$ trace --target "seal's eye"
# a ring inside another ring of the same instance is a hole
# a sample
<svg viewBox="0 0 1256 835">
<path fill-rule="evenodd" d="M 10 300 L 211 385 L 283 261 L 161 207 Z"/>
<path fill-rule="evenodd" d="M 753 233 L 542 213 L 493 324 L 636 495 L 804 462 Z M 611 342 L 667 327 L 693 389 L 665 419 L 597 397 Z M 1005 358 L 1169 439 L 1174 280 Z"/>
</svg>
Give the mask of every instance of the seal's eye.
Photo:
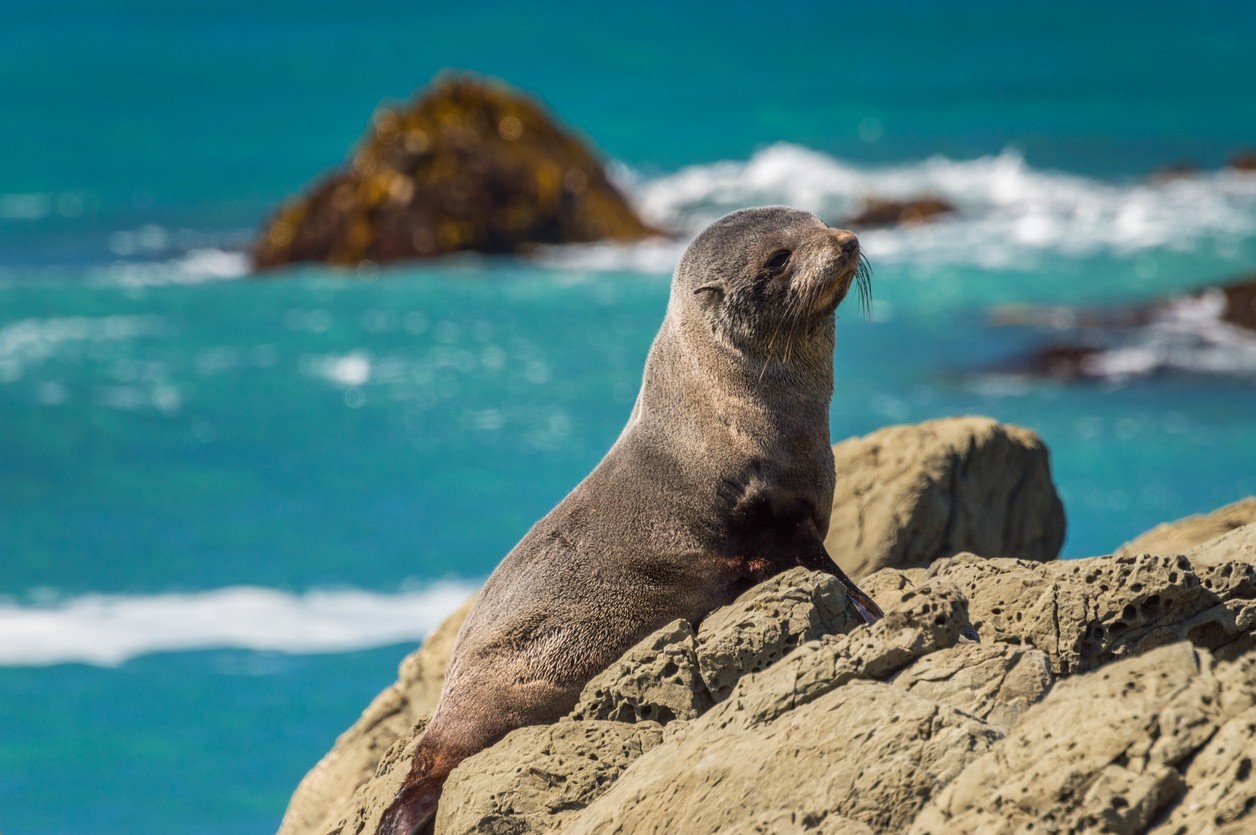
<svg viewBox="0 0 1256 835">
<path fill-rule="evenodd" d="M 784 269 L 787 265 L 791 257 L 791 252 L 787 250 L 780 250 L 771 256 L 764 267 L 771 272 L 778 272 Z"/>
</svg>

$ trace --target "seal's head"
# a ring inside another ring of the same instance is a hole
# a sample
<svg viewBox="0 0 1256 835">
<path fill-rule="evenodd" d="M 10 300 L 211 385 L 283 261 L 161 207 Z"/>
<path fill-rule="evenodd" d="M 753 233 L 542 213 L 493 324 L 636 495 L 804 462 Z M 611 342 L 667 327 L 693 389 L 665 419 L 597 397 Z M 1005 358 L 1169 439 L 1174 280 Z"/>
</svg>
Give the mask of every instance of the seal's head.
<svg viewBox="0 0 1256 835">
<path fill-rule="evenodd" d="M 744 354 L 788 360 L 794 342 L 822 326 L 831 326 L 835 310 L 856 281 L 866 308 L 868 296 L 868 273 L 855 235 L 849 231 L 831 228 L 813 214 L 785 207 L 776 206 L 740 210 L 715 221 L 694 239 L 679 262 L 673 282 L 672 304 L 689 326 L 701 321 L 723 342 Z"/>
</svg>

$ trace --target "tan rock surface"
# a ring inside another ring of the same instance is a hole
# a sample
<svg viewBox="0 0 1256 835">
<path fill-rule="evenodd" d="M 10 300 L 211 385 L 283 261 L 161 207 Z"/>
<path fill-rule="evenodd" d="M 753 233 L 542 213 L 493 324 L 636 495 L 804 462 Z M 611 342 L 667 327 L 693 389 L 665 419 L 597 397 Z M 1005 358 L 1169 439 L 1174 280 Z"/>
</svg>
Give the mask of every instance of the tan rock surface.
<svg viewBox="0 0 1256 835">
<path fill-rule="evenodd" d="M 1256 828 L 1256 778 L 1253 774 L 1253 763 L 1256 758 L 1256 708 L 1250 708 L 1223 724 L 1212 739 L 1195 757 L 1186 771 L 1187 792 L 1165 822 L 1152 831 L 1177 835 L 1197 835 L 1201 833 L 1249 833 Z"/>
<path fill-rule="evenodd" d="M 1194 564 L 1199 565 L 1227 562 L 1247 562 L 1256 564 L 1256 521 L 1233 529 L 1219 536 L 1197 545 L 1186 552 Z"/>
<path fill-rule="evenodd" d="M 1256 626 L 1256 565 L 1242 562 L 1217 562 L 1197 567 L 1183 556 L 1104 557 L 1042 564 L 1008 559 L 985 560 L 967 555 L 937 562 L 928 574 L 955 585 L 966 595 L 970 617 L 983 640 L 1036 648 L 1046 653 L 1056 675 L 1087 671 L 1116 658 L 1186 639 L 1211 650 L 1221 648 Z"/>
<path fill-rule="evenodd" d="M 803 643 L 824 636 L 847 632 L 863 621 L 849 601 L 844 586 L 834 577 L 797 568 L 783 573 L 749 590 L 732 604 L 714 612 L 704 620 L 697 634 L 697 658 L 703 679 L 716 702 L 726 698 L 743 675 L 763 670 Z"/>
<path fill-rule="evenodd" d="M 612 720 L 618 722 L 655 721 L 665 725 L 675 719 L 694 719 L 714 703 L 699 671 L 693 627 L 687 621 L 677 620 L 649 636 L 587 684 L 569 718 L 577 720 Z"/>
<path fill-rule="evenodd" d="M 1126 543 L 1116 550 L 1115 555 L 1144 554 L 1165 554 L 1169 555 L 1186 554 L 1193 549 L 1230 531 L 1256 522 L 1256 495 L 1223 507 L 1210 513 L 1191 516 L 1159 525 Z"/>
<path fill-rule="evenodd" d="M 984 644 L 967 642 L 922 657 L 893 678 L 892 683 L 919 696 L 950 705 L 987 722 L 1001 731 L 1009 730 L 1026 710 L 1044 698 L 1054 681 L 1047 656 L 1040 651 L 1003 644 Z"/>
<path fill-rule="evenodd" d="M 366 709 L 359 720 L 339 737 L 332 748 L 301 781 L 290 801 L 279 830 L 279 835 L 298 835 L 331 831 L 353 808 L 355 792 L 375 774 L 386 752 L 404 737 L 418 739 L 411 731 L 434 710 L 443 683 L 445 667 L 452 644 L 473 601 L 469 600 L 424 641 L 421 647 L 401 661 L 398 681 L 379 694 Z"/>
<path fill-rule="evenodd" d="M 897 599 L 884 599 L 885 617 L 875 625 L 859 627 L 846 634 L 826 637 L 803 645 L 764 672 L 744 678 L 727 699 L 706 716 L 725 724 L 749 727 L 776 719 L 854 680 L 885 680 L 921 657 L 957 644 L 970 627 L 963 598 L 954 587 L 940 583 L 904 591 Z"/>
<path fill-rule="evenodd" d="M 442 795 L 436 823 L 437 831 L 518 835 L 553 831 L 575 812 L 583 809 L 605 791 L 633 761 L 662 741 L 663 731 L 657 723 L 645 721 L 632 724 L 614 721 L 593 720 L 528 727 L 514 731 L 496 745 L 468 759 L 452 773 Z"/>
<path fill-rule="evenodd" d="M 878 831 L 900 831 L 911 821 L 935 784 L 947 782 L 998 738 L 997 730 L 959 711 L 879 682 L 859 681 L 834 689 L 802 707 L 747 726 L 721 726 L 718 707 L 676 740 L 637 759 L 611 789 L 571 821 L 566 833 L 720 833 L 729 827 L 788 808 L 809 819 L 822 820 L 834 815 L 859 821 Z"/>
<path fill-rule="evenodd" d="M 1144 832 L 1162 810 L 1179 799 L 1187 787 L 1180 769 L 1229 717 L 1223 714 L 1221 685 L 1214 673 L 1212 656 L 1185 643 L 1179 643 L 1110 664 L 1106 668 L 1059 682 L 1043 702 L 1027 711 L 1009 734 L 941 791 L 915 821 L 911 832 L 1017 832 L 1032 824 L 1036 832 Z"/>
<path fill-rule="evenodd" d="M 990 557 L 1011 555 L 1032 560 L 1055 559 L 1063 541 L 1065 526 L 1063 507 L 1052 481 L 1048 452 L 1038 436 L 1030 430 L 998 423 L 988 418 L 966 417 L 891 427 L 834 445 L 837 479 L 826 549 L 855 580 L 884 567 L 906 568 L 926 566 L 937 558 L 967 551 Z"/>
<path fill-rule="evenodd" d="M 884 569 L 861 582 L 887 612 L 878 625 L 857 625 L 840 586 L 827 576 L 796 569 L 755 588 L 699 625 L 678 621 L 649 636 L 589 684 L 572 716 L 554 725 L 524 728 L 462 764 L 452 775 L 438 814 L 438 833 L 631 832 L 836 833 L 1082 831 L 1189 833 L 1256 832 L 1256 566 L 1251 551 L 1256 525 L 1233 528 L 1183 555 L 1131 555 L 1047 563 L 957 555 L 924 568 Z M 423 714 L 434 704 L 456 617 L 402 665 L 402 680 L 380 696 L 298 789 L 281 830 L 284 835 L 370 833 L 404 777 Z"/>
</svg>

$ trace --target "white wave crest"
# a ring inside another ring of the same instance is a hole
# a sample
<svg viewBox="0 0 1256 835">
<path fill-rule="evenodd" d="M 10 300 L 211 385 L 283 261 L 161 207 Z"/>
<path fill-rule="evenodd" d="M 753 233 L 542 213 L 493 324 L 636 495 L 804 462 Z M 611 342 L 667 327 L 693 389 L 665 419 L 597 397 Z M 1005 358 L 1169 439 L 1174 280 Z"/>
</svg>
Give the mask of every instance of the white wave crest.
<svg viewBox="0 0 1256 835">
<path fill-rule="evenodd" d="M 995 268 L 1035 268 L 1040 255 L 1083 257 L 1104 252 L 1125 255 L 1157 247 L 1186 251 L 1208 242 L 1224 246 L 1256 234 L 1256 175 L 1230 170 L 1206 172 L 1164 180 L 1111 181 L 1031 168 L 1016 150 L 968 161 L 936 157 L 911 163 L 882 166 L 857 166 L 797 145 L 778 143 L 759 151 L 748 160 L 697 165 L 652 179 L 620 167 L 618 178 L 648 221 L 688 237 L 722 214 L 747 205 L 784 204 L 814 212 L 834 224 L 856 213 L 868 198 L 901 200 L 926 195 L 938 195 L 958 207 L 956 213 L 919 226 L 865 229 L 861 233 L 864 250 L 874 262 L 956 263 Z M 590 270 L 626 269 L 647 272 L 669 271 L 685 246 L 680 240 L 667 244 L 581 247 L 551 254 L 556 264 Z"/>
<path fill-rule="evenodd" d="M 192 249 L 171 260 L 155 262 L 118 262 L 107 267 L 99 273 L 94 283 L 112 286 L 137 287 L 196 284 L 205 282 L 237 279 L 246 276 L 251 270 L 251 263 L 247 253 L 212 248 Z"/>
<path fill-rule="evenodd" d="M 233 587 L 210 591 L 146 596 L 88 595 L 47 605 L 0 604 L 0 666 L 40 666 L 76 662 L 110 667 L 141 655 L 160 652 L 231 648 L 299 654 L 349 651 L 422 639 L 475 591 L 471 585 L 449 582 L 419 590 L 388 594 L 356 590 L 325 590 L 295 594 L 259 587 Z"/>
<path fill-rule="evenodd" d="M 1256 375 L 1256 336 L 1252 332 L 1220 320 L 1226 306 L 1225 295 L 1213 288 L 1195 296 L 1178 298 L 1168 302 L 1148 325 L 1136 329 L 1122 338 L 1121 342 L 1086 358 L 1082 365 L 1087 375 L 1119 381 L 1145 376 L 1161 371 L 1248 376 Z"/>
</svg>

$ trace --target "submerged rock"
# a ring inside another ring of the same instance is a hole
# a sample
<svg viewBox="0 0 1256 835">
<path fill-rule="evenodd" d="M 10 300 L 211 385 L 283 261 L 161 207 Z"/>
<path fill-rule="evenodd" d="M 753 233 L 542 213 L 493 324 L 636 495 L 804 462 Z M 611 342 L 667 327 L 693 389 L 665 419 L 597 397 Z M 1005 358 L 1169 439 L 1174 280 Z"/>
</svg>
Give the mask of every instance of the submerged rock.
<svg viewBox="0 0 1256 835">
<path fill-rule="evenodd" d="M 1228 163 L 1230 168 L 1240 171 L 1251 172 L 1256 172 L 1256 150 L 1249 149 L 1245 149 L 1236 152 L 1231 156 Z"/>
<path fill-rule="evenodd" d="M 936 195 L 922 195 L 911 199 L 895 200 L 876 198 L 868 198 L 859 212 L 842 220 L 839 225 L 846 227 L 860 228 L 899 225 L 916 225 L 928 222 L 941 215 L 951 214 L 956 211 L 956 207 L 944 198 Z"/>
<path fill-rule="evenodd" d="M 936 420 L 914 425 L 893 426 L 834 445 L 837 480 L 826 547 L 836 562 L 855 580 L 884 567 L 906 568 L 927 566 L 937 558 L 966 551 L 991 556 L 1015 555 L 1025 559 L 1048 560 L 1057 557 L 1065 534 L 1064 508 L 1052 481 L 1048 452 L 1038 435 L 1027 429 L 998 423 L 988 418 L 971 417 Z"/>
<path fill-rule="evenodd" d="M 1033 307 L 1001 308 L 992 317 L 996 324 L 1033 327 L 1049 336 L 1041 347 L 992 369 L 997 373 L 1042 376 L 1065 380 L 1086 379 L 1119 380 L 1167 373 L 1256 374 L 1256 274 L 1229 282 L 1143 303 L 1105 308 Z"/>
<path fill-rule="evenodd" d="M 380 108 L 350 163 L 286 204 L 267 222 L 252 247 L 253 263 L 262 270 L 304 260 L 344 265 L 429 257 L 464 250 L 492 253 L 516 253 L 532 245 L 595 241 L 604 239 L 635 240 L 659 233 L 639 218 L 620 191 L 610 182 L 600 161 L 584 142 L 556 123 L 538 104 L 502 84 L 455 74 L 438 79 L 422 96 L 407 106 Z"/>
</svg>

